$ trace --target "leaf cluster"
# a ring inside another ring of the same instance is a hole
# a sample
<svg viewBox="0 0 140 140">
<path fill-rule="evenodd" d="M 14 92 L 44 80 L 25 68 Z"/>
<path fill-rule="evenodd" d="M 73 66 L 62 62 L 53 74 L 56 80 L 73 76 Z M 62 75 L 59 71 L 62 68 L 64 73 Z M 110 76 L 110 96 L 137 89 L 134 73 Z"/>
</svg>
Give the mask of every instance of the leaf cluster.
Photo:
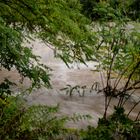
<svg viewBox="0 0 140 140">
<path fill-rule="evenodd" d="M 40 87 L 41 85 L 45 86 L 50 87 L 49 76 L 49 68 L 43 65 L 39 61 L 39 57 L 35 56 L 25 42 L 30 38 L 30 34 L 42 40 L 46 43 L 49 43 L 55 45 L 59 55 L 58 55 L 66 64 L 75 60 L 79 61 L 84 62 L 83 55 L 91 59 L 92 50 L 86 45 L 94 41 L 91 37 L 91 33 L 85 25 L 90 22 L 80 13 L 81 6 L 79 2 L 75 0 L 68 1 L 60 0 L 38 0 L 40 1 L 32 0 L 33 1 L 25 0 L 11 0 L 13 1 L 5 0 L 6 1 L 1 0 L 0 3 L 0 47 L 1 45 L 0 52 L 0 63 L 1 67 L 10 70 L 14 67 L 20 73 L 22 77 L 28 77 L 32 83 L 32 87 Z M 87 48 L 88 51 L 83 51 Z"/>
<path fill-rule="evenodd" d="M 53 107 L 43 106 L 37 105 L 39 106 L 33 106 L 29 107 L 18 97 L 9 97 L 6 105 L 1 106 L 0 115 L 0 126 L 1 124 L 0 133 L 0 139 L 9 140 L 17 139 L 18 140 L 29 139 L 33 139 L 37 140 L 39 139 L 52 140 L 54 139 L 55 140 L 59 138 L 59 137 L 63 135 L 64 136 L 67 131 L 65 127 L 64 126 L 65 121 L 66 123 L 67 117 L 62 116 L 58 116 L 56 113 L 58 112 L 58 106 Z"/>
<path fill-rule="evenodd" d="M 129 0 L 125 1 L 117 0 L 103 0 L 105 1 L 97 0 L 80 0 L 80 1 L 82 5 L 82 14 L 83 12 L 86 16 L 94 21 L 96 20 L 99 21 L 99 20 L 104 21 L 110 21 L 121 20 L 121 18 L 128 18 L 135 21 L 140 19 L 139 12 L 140 14 L 140 8 L 139 1 L 137 0 Z"/>
<path fill-rule="evenodd" d="M 105 140 L 112 140 L 119 139 L 123 140 L 128 139 L 133 139 L 138 140 L 140 138 L 139 131 L 140 126 L 139 122 L 133 121 L 128 118 L 127 117 L 124 113 L 124 109 L 122 108 L 115 108 L 115 109 L 114 113 L 110 116 L 109 116 L 107 120 L 104 120 L 104 118 L 99 120 L 97 128 L 96 128 L 89 126 L 87 130 L 86 131 L 82 130 L 81 133 L 82 139 L 85 140 L 94 140 L 98 139 Z"/>
</svg>

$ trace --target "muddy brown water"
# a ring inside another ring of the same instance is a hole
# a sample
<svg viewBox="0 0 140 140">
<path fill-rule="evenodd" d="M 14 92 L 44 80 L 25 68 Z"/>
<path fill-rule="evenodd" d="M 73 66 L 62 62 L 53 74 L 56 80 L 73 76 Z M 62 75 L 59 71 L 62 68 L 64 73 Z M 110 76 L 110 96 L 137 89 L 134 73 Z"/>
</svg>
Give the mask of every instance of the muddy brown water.
<svg viewBox="0 0 140 140">
<path fill-rule="evenodd" d="M 60 108 L 60 112 L 59 113 L 64 115 L 73 116 L 73 114 L 78 114 L 82 115 L 91 114 L 89 115 L 93 118 L 92 119 L 86 120 L 81 120 L 77 122 L 70 122 L 67 124 L 69 128 L 70 127 L 80 128 L 84 128 L 88 125 L 91 125 L 96 126 L 99 118 L 103 116 L 104 110 L 104 96 L 102 93 L 98 94 L 97 95 L 96 91 L 89 92 L 90 88 L 95 81 L 97 82 L 101 82 L 100 76 L 99 73 L 91 71 L 91 69 L 94 69 L 95 64 L 91 62 L 88 62 L 88 67 L 82 64 L 74 64 L 72 69 L 67 68 L 66 66 L 61 60 L 54 58 L 53 51 L 48 47 L 38 40 L 37 40 L 32 42 L 32 44 L 28 46 L 33 48 L 33 52 L 38 55 L 41 56 L 41 61 L 48 66 L 54 70 L 50 73 L 52 74 L 51 78 L 51 82 L 53 86 L 53 89 L 47 89 L 43 88 L 36 90 L 34 90 L 30 96 L 28 96 L 27 100 L 30 105 L 34 104 L 51 105 L 55 105 L 59 104 Z M 0 77 L 1 75 L 0 81 L 1 81 L 6 77 L 19 84 L 18 85 L 14 90 L 18 92 L 25 89 L 30 86 L 30 81 L 27 79 L 25 79 L 23 84 L 19 83 L 20 76 L 15 69 L 9 72 L 9 71 L 2 69 L 4 70 L 0 71 Z M 65 94 L 65 92 L 60 90 L 60 89 L 64 88 L 68 84 L 69 84 L 73 86 L 78 85 L 82 86 L 86 85 L 87 87 L 84 97 L 79 97 L 79 95 L 75 92 L 72 97 L 68 97 L 70 96 Z M 126 110 L 127 113 L 133 105 L 135 100 L 138 100 L 139 96 L 139 91 L 138 94 L 132 99 L 127 102 L 125 106 Z M 117 103 L 118 99 L 117 98 L 113 98 L 110 106 L 108 110 L 108 114 L 111 114 L 113 110 L 113 106 Z M 134 109 L 134 110 L 130 117 L 134 119 L 139 111 L 140 111 L 140 105 Z"/>
</svg>

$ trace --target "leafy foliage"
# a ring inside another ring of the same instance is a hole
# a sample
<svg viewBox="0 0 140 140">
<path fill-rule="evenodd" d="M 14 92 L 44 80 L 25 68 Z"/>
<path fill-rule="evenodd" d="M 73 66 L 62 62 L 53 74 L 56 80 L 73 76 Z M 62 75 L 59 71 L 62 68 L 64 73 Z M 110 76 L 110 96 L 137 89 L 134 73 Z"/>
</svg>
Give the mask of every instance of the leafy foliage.
<svg viewBox="0 0 140 140">
<path fill-rule="evenodd" d="M 119 0 L 103 0 L 105 1 L 99 0 L 80 0 L 83 8 L 82 7 L 82 12 L 89 18 L 93 20 L 98 20 L 106 21 L 110 20 L 113 21 L 117 19 L 121 20 L 121 18 L 129 18 L 133 20 L 139 20 L 140 18 L 139 14 L 140 12 L 140 8 L 139 1 L 137 0 L 129 0 L 125 1 Z"/>
<path fill-rule="evenodd" d="M 55 140 L 59 138 L 59 136 L 64 135 L 65 135 L 66 131 L 66 127 L 65 129 L 64 124 L 65 123 L 67 119 L 68 121 L 67 117 L 60 116 L 56 115 L 57 111 L 58 111 L 58 107 L 38 106 L 34 106 L 28 107 L 20 99 L 13 97 L 11 97 L 7 99 L 9 103 L 3 106 L 0 107 L 2 107 L 0 119 L 0 123 L 1 127 L 0 132 L 1 134 L 0 139 L 8 140 L 19 139 L 17 140 L 30 139 L 37 139 L 35 140 L 42 139 L 51 139 L 51 140 L 55 139 Z"/>
<path fill-rule="evenodd" d="M 12 28 L 16 29 L 15 30 L 19 29 L 23 31 L 27 34 L 28 32 L 37 33 L 39 38 L 43 39 L 44 41 L 48 43 L 48 42 L 56 46 L 57 45 L 56 49 L 59 50 L 59 57 L 63 59 L 65 63 L 66 62 L 70 62 L 74 59 L 81 60 L 82 62 L 82 58 L 80 54 L 87 54 L 87 52 L 83 53 L 83 49 L 88 48 L 87 44 L 94 42 L 91 34 L 88 29 L 85 25 L 90 22 L 88 22 L 88 21 L 80 12 L 81 7 L 78 1 L 73 0 L 69 1 L 58 0 L 50 1 L 41 0 L 37 2 L 34 0 L 29 2 L 28 0 L 24 1 L 15 0 L 10 2 L 6 0 L 7 1 L 2 1 L 0 2 L 1 6 L 4 10 L 5 11 L 0 13 L 1 16 L 4 21 L 9 25 L 13 24 Z M 12 15 L 12 20 L 11 17 L 11 13 Z"/>
<path fill-rule="evenodd" d="M 140 71 L 140 61 L 139 57 L 140 51 L 139 53 L 140 47 L 139 37 L 140 33 L 138 32 L 137 32 L 135 28 L 128 32 L 129 29 L 127 29 L 126 24 L 113 23 L 115 24 L 113 25 L 106 23 L 105 24 L 99 27 L 100 28 L 98 32 L 99 40 L 99 42 L 96 47 L 97 48 L 96 57 L 96 58 L 99 63 L 98 67 L 96 67 L 100 70 L 106 70 L 107 72 L 107 80 L 111 80 L 111 76 L 113 76 L 113 73 L 118 74 L 119 78 L 117 82 L 117 85 L 115 86 L 118 86 L 118 83 L 122 78 L 127 77 L 128 79 L 126 87 L 124 88 L 131 89 L 130 87 L 133 86 L 131 85 L 135 86 L 139 84 L 139 74 L 138 74 Z M 107 81 L 110 82 L 112 81 Z M 130 85 L 127 84 L 129 84 L 130 82 Z"/>
<path fill-rule="evenodd" d="M 23 117 L 22 123 L 21 125 L 21 129 L 27 136 L 26 131 L 28 131 L 31 135 L 33 140 L 33 137 L 35 137 L 35 139 L 55 139 L 53 140 L 58 139 L 58 136 L 64 135 L 65 131 L 66 133 L 66 128 L 64 126 L 65 121 L 66 123 L 67 117 L 62 117 L 64 116 L 59 117 L 56 115 L 55 115 L 58 111 L 58 107 L 54 107 L 40 106 L 33 106 L 29 108 L 27 112 Z"/>
<path fill-rule="evenodd" d="M 0 97 L 1 101 L 4 100 L 2 101 L 6 100 L 6 98 L 12 94 L 12 90 L 11 92 L 10 87 L 11 86 L 15 84 L 11 82 L 7 79 L 5 79 L 4 82 L 3 81 L 0 85 L 0 94 L 1 92 Z"/>
<path fill-rule="evenodd" d="M 9 70 L 10 71 L 14 66 L 20 74 L 24 77 L 28 77 L 32 82 L 32 86 L 40 87 L 43 84 L 48 87 L 50 86 L 49 78 L 49 74 L 47 74 L 47 71 L 50 69 L 43 65 L 44 64 L 39 63 L 39 58 L 36 56 L 32 54 L 32 50 L 30 48 L 22 46 L 23 38 L 22 33 L 17 30 L 15 30 L 8 26 L 6 26 L 6 24 L 1 18 L 0 23 L 0 31 L 1 29 L 0 38 L 0 61 L 1 67 L 2 67 Z M 35 62 L 37 63 L 35 66 Z"/>
<path fill-rule="evenodd" d="M 105 71 L 106 75 L 105 84 L 103 83 L 103 91 L 105 94 L 105 112 L 103 118 L 99 120 L 98 128 L 89 127 L 89 129 L 83 132 L 83 139 L 113 139 L 116 137 L 125 139 L 129 138 L 139 139 L 139 122 L 130 120 L 128 117 L 131 112 L 140 101 L 135 104 L 130 110 L 127 116 L 124 113 L 123 105 L 126 101 L 124 97 L 125 94 L 133 89 L 139 89 L 140 79 L 139 75 L 140 71 L 140 40 L 139 42 L 140 33 L 135 30 L 128 31 L 126 25 L 127 17 L 130 17 L 135 20 L 139 18 L 139 14 L 138 1 L 129 1 L 125 2 L 108 0 L 104 1 L 83 1 L 71 0 L 13 0 L 12 1 L 6 0 L 0 0 L 0 61 L 1 69 L 4 68 L 10 71 L 13 67 L 24 77 L 28 77 L 32 83 L 31 89 L 35 87 L 38 88 L 42 86 L 50 87 L 49 76 L 49 68 L 39 62 L 39 57 L 34 55 L 31 49 L 27 47 L 25 42 L 29 40 L 31 34 L 47 43 L 54 45 L 57 52 L 57 56 L 61 58 L 67 65 L 75 61 L 79 61 L 86 64 L 86 60 L 95 60 L 100 64 L 96 67 L 101 73 Z M 65 117 L 60 117 L 56 115 L 58 109 L 57 107 L 35 106 L 30 107 L 24 106 L 20 100 L 9 95 L 11 94 L 10 87 L 13 83 L 7 80 L 0 84 L 0 97 L 1 101 L 0 120 L 1 130 L 0 128 L 1 139 L 49 139 L 57 139 L 66 132 L 64 125 L 65 121 L 69 118 Z M 113 114 L 107 118 L 107 109 L 113 96 L 119 97 L 119 102 Z M 70 96 L 72 96 L 73 91 L 82 88 L 84 93 L 85 87 L 72 87 L 69 85 L 65 89 Z M 80 13 L 83 12 L 88 17 L 102 22 L 96 23 L 95 28 L 90 26 L 90 20 Z M 121 80 L 126 81 L 124 85 L 120 88 L 118 87 Z M 82 119 L 81 115 L 74 116 L 75 120 Z M 113 74 L 116 74 L 115 80 L 113 80 Z M 97 87 L 95 83 L 92 88 Z M 113 23 L 107 21 L 114 21 Z M 83 116 L 86 118 L 90 116 Z"/>
<path fill-rule="evenodd" d="M 104 23 L 97 25 L 97 33 L 99 37 L 99 42 L 96 46 L 96 58 L 99 63 L 100 64 L 96 67 L 101 73 L 102 82 L 103 86 L 103 90 L 102 90 L 105 95 L 105 105 L 106 107 L 104 117 L 106 117 L 107 109 L 111 101 L 112 97 L 118 97 L 120 98 L 118 104 L 118 106 L 123 106 L 126 102 L 127 98 L 125 101 L 126 96 L 130 97 L 130 96 L 136 92 L 134 91 L 140 88 L 140 79 L 139 75 L 140 71 L 140 61 L 139 57 L 140 51 L 140 46 L 139 37 L 140 33 L 134 28 L 132 29 L 128 29 L 127 24 L 123 23 L 119 21 L 120 22 L 114 23 Z M 105 78 L 103 78 L 103 73 L 105 74 Z M 109 98 L 107 97 L 110 96 Z"/>
<path fill-rule="evenodd" d="M 57 140 L 64 139 L 65 137 L 69 137 L 77 130 L 72 131 L 68 128 L 66 128 L 65 124 L 70 121 L 76 122 L 84 119 L 85 120 L 89 119 L 92 117 L 90 115 L 86 115 L 74 114 L 70 117 L 70 116 L 59 115 L 59 106 L 52 106 L 40 105 L 28 106 L 26 102 L 20 96 L 14 97 L 11 96 L 7 98 L 7 101 L 5 105 L 5 103 L 1 104 L 0 117 L 0 123 L 1 127 L 0 130 L 1 136 L 0 134 L 0 139 L 9 140 L 22 140 L 24 139 L 37 140 L 41 139 L 46 140 Z"/>
<path fill-rule="evenodd" d="M 21 116 L 25 113 L 24 107 L 22 106 L 21 99 L 18 103 L 17 100 L 17 99 L 11 96 L 7 98 L 6 102 L 1 102 L 0 107 L 1 108 L 0 111 L 0 123 L 1 127 L 0 130 L 1 136 L 0 134 L 0 139 L 16 139 L 17 135 L 19 135 L 19 129 Z"/>
<path fill-rule="evenodd" d="M 106 120 L 102 119 L 99 120 L 97 128 L 96 128 L 89 126 L 87 131 L 81 131 L 81 133 L 83 140 L 93 140 L 99 139 L 104 140 L 108 140 L 123 139 L 121 140 L 129 139 L 133 139 L 138 140 L 140 138 L 139 135 L 140 123 L 138 122 L 133 121 L 128 118 L 127 117 L 124 113 L 124 109 L 122 108 L 115 108 L 115 112 Z"/>
<path fill-rule="evenodd" d="M 90 43 L 92 41 L 91 34 L 86 26 L 85 26 L 88 21 L 80 12 L 80 4 L 75 1 L 65 1 L 61 0 L 55 1 L 47 0 L 49 1 L 42 0 L 38 1 L 34 0 L 31 1 L 27 0 L 26 1 L 20 0 L 15 0 L 11 1 L 7 0 L 4 1 L 0 1 L 0 6 L 2 10 L 0 12 L 0 47 L 1 45 L 0 52 L 0 61 L 1 67 L 11 70 L 13 67 L 17 69 L 20 74 L 24 77 L 28 77 L 32 82 L 32 86 L 37 88 L 41 86 L 41 85 L 45 86 L 50 87 L 49 76 L 49 68 L 45 66 L 39 62 L 39 57 L 32 54 L 32 50 L 25 45 L 28 43 L 23 43 L 30 39 L 30 34 L 34 34 L 34 36 L 40 38 L 46 43 L 50 43 L 58 46 L 55 48 L 59 50 L 59 57 L 63 59 L 65 63 L 70 62 L 75 59 L 80 61 L 84 61 L 80 54 L 84 51 L 81 50 L 86 48 L 86 44 Z M 85 52 L 86 56 L 88 56 L 87 53 L 89 52 Z M 76 54 L 81 53 L 78 55 Z M 75 2 L 75 4 L 72 3 Z"/>
</svg>

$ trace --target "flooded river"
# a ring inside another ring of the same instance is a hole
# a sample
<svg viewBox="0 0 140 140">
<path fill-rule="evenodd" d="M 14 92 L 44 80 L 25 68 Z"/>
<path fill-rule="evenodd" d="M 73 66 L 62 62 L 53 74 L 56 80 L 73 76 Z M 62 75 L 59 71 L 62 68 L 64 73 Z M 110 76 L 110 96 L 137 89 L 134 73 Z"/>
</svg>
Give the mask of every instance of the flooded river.
<svg viewBox="0 0 140 140">
<path fill-rule="evenodd" d="M 91 71 L 91 69 L 94 69 L 94 63 L 90 62 L 87 63 L 88 67 L 82 64 L 74 64 L 72 69 L 67 68 L 66 66 L 61 60 L 54 58 L 53 51 L 42 43 L 40 41 L 36 40 L 37 41 L 32 42 L 33 48 L 33 52 L 38 55 L 41 56 L 41 61 L 48 66 L 54 70 L 50 73 L 52 74 L 51 81 L 53 88 L 54 89 L 47 89 L 43 88 L 36 90 L 33 91 L 31 95 L 27 99 L 29 104 L 36 104 L 51 105 L 55 105 L 59 104 L 60 108 L 60 114 L 62 114 L 72 116 L 74 113 L 82 115 L 90 114 L 93 118 L 89 120 L 82 120 L 76 123 L 70 122 L 68 124 L 69 127 L 76 127 L 83 128 L 87 126 L 88 125 L 92 125 L 96 126 L 97 124 L 98 118 L 102 117 L 102 116 L 104 112 L 104 96 L 102 93 L 98 94 L 97 95 L 96 91 L 89 92 L 90 88 L 95 81 L 97 82 L 101 82 L 100 79 L 100 75 L 96 72 Z M 18 83 L 18 88 L 16 89 L 18 93 L 18 91 L 26 89 L 30 84 L 29 80 L 27 79 L 24 80 L 24 84 L 20 84 L 18 81 L 20 77 L 18 73 L 14 69 L 10 72 L 5 71 L 7 70 L 0 71 L 1 79 L 2 80 L 4 76 Z M 82 86 L 87 85 L 86 92 L 84 96 L 85 97 L 80 97 L 76 92 L 71 98 L 70 96 L 65 94 L 65 91 L 61 91 L 60 89 L 64 88 L 68 84 L 73 86 L 78 85 Z M 129 111 L 130 107 L 134 105 L 133 100 L 129 100 L 125 107 L 127 112 Z M 114 98 L 110 107 L 108 111 L 109 115 L 112 112 L 114 104 L 118 102 L 116 98 Z M 131 115 L 132 118 L 135 118 L 139 110 L 140 112 L 140 106 L 137 106 Z"/>
</svg>

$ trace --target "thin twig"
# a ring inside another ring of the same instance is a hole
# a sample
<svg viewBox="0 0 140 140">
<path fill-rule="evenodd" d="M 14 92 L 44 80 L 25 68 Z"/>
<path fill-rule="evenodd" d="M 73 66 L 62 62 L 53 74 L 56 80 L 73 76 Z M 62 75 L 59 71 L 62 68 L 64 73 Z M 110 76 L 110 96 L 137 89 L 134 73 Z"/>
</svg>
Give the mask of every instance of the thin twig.
<svg viewBox="0 0 140 140">
<path fill-rule="evenodd" d="M 128 100 L 135 92 L 137 90 L 133 90 L 129 95 L 128 99 L 127 97 L 126 99 L 123 103 L 122 106 L 124 106 L 124 105 Z"/>
<path fill-rule="evenodd" d="M 140 115 L 140 110 L 135 120 L 136 121 L 137 121 Z"/>
<path fill-rule="evenodd" d="M 127 118 L 133 110 L 140 102 L 140 100 L 136 103 L 135 104 L 131 109 L 127 115 Z"/>
</svg>

